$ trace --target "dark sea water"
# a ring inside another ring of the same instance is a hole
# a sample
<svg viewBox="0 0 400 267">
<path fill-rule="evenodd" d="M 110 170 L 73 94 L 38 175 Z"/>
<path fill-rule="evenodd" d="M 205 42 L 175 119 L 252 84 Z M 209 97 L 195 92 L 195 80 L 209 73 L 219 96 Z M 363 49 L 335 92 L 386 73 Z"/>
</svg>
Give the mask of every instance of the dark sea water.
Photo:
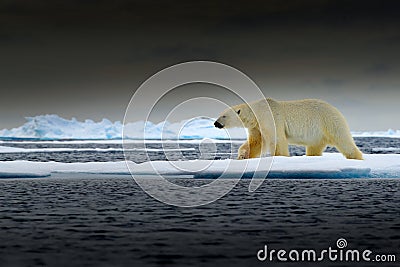
<svg viewBox="0 0 400 267">
<path fill-rule="evenodd" d="M 376 253 L 395 253 L 399 258 L 400 236 L 400 196 L 399 192 L 400 180 L 372 179 L 317 180 L 267 180 L 254 194 L 247 191 L 248 181 L 242 180 L 234 190 L 218 201 L 198 208 L 181 208 L 168 206 L 149 197 L 128 177 L 103 177 L 66 177 L 39 179 L 0 180 L 0 252 L 1 266 L 224 266 L 286 266 L 287 264 L 279 262 L 269 263 L 257 261 L 256 254 L 265 244 L 276 249 L 324 249 L 335 246 L 337 238 L 346 238 L 349 248 L 369 249 Z M 353 266 L 349 264 L 323 262 L 322 266 Z M 398 266 L 398 264 L 372 264 L 368 266 Z M 195 182 L 187 178 L 186 183 Z M 288 266 L 297 266 L 293 263 Z"/>
<path fill-rule="evenodd" d="M 394 179 L 309 179 L 267 179 L 255 193 L 248 193 L 249 180 L 243 180 L 228 194 L 214 203 L 196 208 L 182 208 L 165 205 L 150 197 L 139 188 L 132 178 L 127 176 L 87 175 L 80 174 L 72 175 L 60 174 L 47 178 L 25 179 L 0 179 L 0 266 L 253 266 L 400 266 L 400 179 Z M 259 262 L 255 254 L 266 245 L 271 249 L 311 249 L 318 250 L 336 248 L 336 241 L 340 238 L 347 239 L 348 249 L 371 250 L 374 254 L 396 254 L 397 263 L 367 262 L 331 262 L 327 260 L 318 263 L 298 262 Z M 121 152 L 92 153 L 88 152 L 63 152 L 59 153 L 0 154 L 1 160 L 13 160 L 22 159 L 42 161 L 51 160 L 67 162 L 106 161 L 122 161 Z M 366 153 L 399 153 L 379 148 L 400 147 L 399 139 L 375 138 L 356 138 L 357 144 Z M 218 144 L 217 155 L 211 149 L 188 151 L 184 155 L 174 152 L 172 156 L 182 159 L 198 157 L 226 158 L 231 147 L 227 144 Z M 48 147 L 59 147 L 63 145 L 11 143 L 7 145 L 27 148 Z M 176 183 L 197 186 L 210 181 L 198 179 L 176 179 Z M 114 144 L 80 144 L 73 147 L 118 147 Z M 133 152 L 131 156 L 137 163 L 146 160 Z M 155 151 L 153 157 L 163 160 L 168 156 Z M 305 153 L 300 148 L 291 147 L 292 154 Z M 184 146 L 197 148 L 195 144 L 183 144 Z M 208 152 L 200 155 L 200 150 Z M 160 144 L 153 144 L 156 149 Z M 233 144 L 234 149 L 240 144 Z"/>
<path fill-rule="evenodd" d="M 153 149 L 181 149 L 184 151 L 169 151 L 162 153 L 155 151 L 146 152 L 142 151 L 127 152 L 129 159 L 137 163 L 141 163 L 150 160 L 180 160 L 205 159 L 217 159 L 236 158 L 238 148 L 244 141 L 229 143 L 182 143 L 178 144 L 174 143 L 150 143 L 146 144 L 146 148 Z M 0 154 L 0 161 L 20 160 L 39 161 L 79 162 L 92 162 L 97 161 L 101 162 L 120 161 L 126 160 L 122 151 L 99 152 L 93 151 L 78 151 L 56 152 L 14 153 L 8 153 Z M 364 137 L 359 137 L 354 140 L 363 153 L 372 154 L 400 154 L 400 138 Z M 87 143 L 81 144 L 29 142 L 5 142 L 0 144 L 2 146 L 6 146 L 29 149 L 54 148 L 94 149 L 98 148 L 103 149 L 109 149 L 111 148 L 122 149 L 121 144 L 113 143 Z M 304 147 L 294 146 L 290 146 L 290 153 L 294 156 L 304 155 L 305 151 Z M 143 144 L 133 143 L 126 146 L 130 149 L 143 149 Z M 325 152 L 338 152 L 335 148 L 328 147 Z M 192 151 L 185 151 L 188 149 L 195 149 Z"/>
</svg>

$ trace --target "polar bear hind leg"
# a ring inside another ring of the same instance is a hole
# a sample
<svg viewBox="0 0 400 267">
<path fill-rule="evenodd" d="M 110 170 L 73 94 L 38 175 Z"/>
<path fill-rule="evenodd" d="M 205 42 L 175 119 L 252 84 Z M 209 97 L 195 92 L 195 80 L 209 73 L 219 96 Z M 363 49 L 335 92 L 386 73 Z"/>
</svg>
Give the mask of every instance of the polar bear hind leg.
<svg viewBox="0 0 400 267">
<path fill-rule="evenodd" d="M 352 159 L 363 160 L 363 156 L 361 151 L 359 150 L 354 141 L 352 136 L 351 135 L 350 130 L 348 130 L 347 126 L 342 126 L 338 125 L 335 129 L 346 129 L 339 132 L 338 132 L 333 129 L 325 136 L 325 140 L 327 140 L 327 143 L 337 148 L 337 150 L 341 153 L 348 159 Z"/>
<path fill-rule="evenodd" d="M 355 142 L 352 142 L 348 144 L 341 144 L 343 143 L 336 144 L 336 148 L 348 159 L 352 159 L 363 160 L 363 158 L 362 153 L 354 143 Z"/>
</svg>

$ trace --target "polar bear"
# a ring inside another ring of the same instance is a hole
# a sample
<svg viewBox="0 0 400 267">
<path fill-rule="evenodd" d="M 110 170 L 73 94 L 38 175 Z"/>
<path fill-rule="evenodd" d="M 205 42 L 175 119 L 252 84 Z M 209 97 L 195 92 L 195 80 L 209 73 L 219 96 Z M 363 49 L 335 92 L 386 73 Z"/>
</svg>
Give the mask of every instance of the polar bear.
<svg viewBox="0 0 400 267">
<path fill-rule="evenodd" d="M 222 129 L 223 128 L 244 127 L 248 129 L 248 140 L 238 149 L 238 159 L 246 159 L 259 157 L 269 151 L 272 156 L 289 156 L 288 144 L 292 144 L 306 146 L 306 156 L 321 156 L 327 145 L 335 146 L 346 158 L 362 160 L 362 154 L 355 144 L 346 121 L 344 117 L 336 108 L 324 101 L 315 99 L 307 99 L 291 101 L 278 101 L 268 98 L 253 102 L 237 105 L 226 109 L 214 123 L 215 127 Z"/>
</svg>

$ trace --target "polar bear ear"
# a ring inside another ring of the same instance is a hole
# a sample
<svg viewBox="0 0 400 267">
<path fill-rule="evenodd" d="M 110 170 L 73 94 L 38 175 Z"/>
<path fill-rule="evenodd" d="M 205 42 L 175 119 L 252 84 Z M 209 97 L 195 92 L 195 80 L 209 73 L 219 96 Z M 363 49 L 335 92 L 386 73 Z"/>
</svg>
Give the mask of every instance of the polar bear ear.
<svg viewBox="0 0 400 267">
<path fill-rule="evenodd" d="M 237 114 L 239 115 L 241 110 L 239 110 L 241 109 L 237 110 Z"/>
</svg>

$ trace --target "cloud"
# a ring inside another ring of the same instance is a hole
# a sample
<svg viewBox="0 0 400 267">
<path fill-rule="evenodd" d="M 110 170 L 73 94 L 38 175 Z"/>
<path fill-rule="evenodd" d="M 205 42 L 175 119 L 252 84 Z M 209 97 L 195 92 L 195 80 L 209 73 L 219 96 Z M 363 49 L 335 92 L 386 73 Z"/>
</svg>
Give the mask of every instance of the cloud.
<svg viewBox="0 0 400 267">
<path fill-rule="evenodd" d="M 349 95 L 357 94 L 361 98 L 368 98 L 362 93 L 375 83 L 384 98 L 386 92 L 391 92 L 390 102 L 398 96 L 399 67 L 394 55 L 398 53 L 400 17 L 397 13 L 400 1 L 332 1 L 322 0 L 288 1 L 275 0 L 234 3 L 226 1 L 174 1 L 76 0 L 64 1 L 42 0 L 2 0 L 0 4 L 0 91 L 5 92 L 0 100 L 0 111 L 22 115 L 57 113 L 62 116 L 90 117 L 103 116 L 116 120 L 134 90 L 148 77 L 165 67 L 187 60 L 213 60 L 231 65 L 243 71 L 258 83 L 265 91 L 279 99 L 306 97 L 325 97 L 336 95 L 344 99 Z M 107 115 L 108 111 L 118 116 Z"/>
</svg>

